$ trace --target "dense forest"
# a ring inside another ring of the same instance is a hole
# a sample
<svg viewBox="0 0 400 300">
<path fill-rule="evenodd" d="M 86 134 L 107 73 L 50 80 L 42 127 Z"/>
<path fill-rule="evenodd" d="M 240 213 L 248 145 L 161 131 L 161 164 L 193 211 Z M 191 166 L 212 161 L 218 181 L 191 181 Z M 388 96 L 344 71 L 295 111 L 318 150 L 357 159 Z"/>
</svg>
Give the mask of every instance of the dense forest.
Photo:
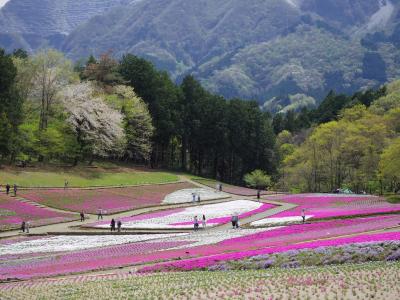
<svg viewBox="0 0 400 300">
<path fill-rule="evenodd" d="M 2 161 L 15 164 L 48 163 L 56 162 L 70 165 L 89 164 L 98 159 L 122 161 L 144 164 L 154 168 L 178 169 L 232 183 L 242 184 L 245 175 L 255 170 L 262 170 L 271 176 L 274 188 L 285 190 L 324 192 L 347 186 L 357 192 L 364 190 L 373 192 L 400 191 L 400 139 L 400 82 L 395 82 L 379 89 L 360 92 L 351 96 L 329 93 L 318 108 L 311 110 L 291 111 L 273 116 L 260 108 L 257 102 L 238 99 L 227 99 L 209 92 L 192 76 L 186 76 L 178 86 L 166 72 L 159 71 L 147 60 L 128 54 L 116 61 L 109 52 L 97 58 L 92 56 L 74 64 L 56 50 L 43 50 L 32 56 L 20 49 L 9 54 L 0 49 L 0 153 Z"/>
</svg>

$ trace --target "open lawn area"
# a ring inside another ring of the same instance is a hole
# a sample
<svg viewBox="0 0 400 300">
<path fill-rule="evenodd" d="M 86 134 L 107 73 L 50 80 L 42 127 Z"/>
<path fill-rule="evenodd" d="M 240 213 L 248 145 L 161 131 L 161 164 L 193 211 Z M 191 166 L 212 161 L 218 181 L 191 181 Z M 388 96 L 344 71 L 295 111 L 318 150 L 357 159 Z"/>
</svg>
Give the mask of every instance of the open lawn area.
<svg viewBox="0 0 400 300">
<path fill-rule="evenodd" d="M 85 187 L 108 186 L 122 186 L 146 184 L 152 184 L 174 182 L 178 181 L 177 175 L 166 172 L 155 172 L 138 169 L 124 168 L 107 169 L 99 168 L 88 168 L 79 167 L 75 168 L 53 170 L 37 169 L 11 169 L 9 168 L 0 170 L 0 184 L 4 185 L 8 183 L 12 184 L 16 183 L 20 187 L 63 187 L 67 179 L 69 187 Z"/>
<path fill-rule="evenodd" d="M 348 265 L 313 268 L 285 269 L 274 269 L 258 271 L 210 272 L 199 272 L 156 274 L 141 276 L 124 273 L 114 273 L 98 276 L 81 276 L 63 279 L 3 284 L 0 288 L 0 299 L 9 300 L 42 299 L 40 300 L 61 299 L 69 300 L 74 299 L 220 299 L 306 299 L 314 300 L 325 299 L 377 299 L 396 300 L 400 298 L 400 263 L 387 263 L 383 262 L 358 265 Z"/>
</svg>

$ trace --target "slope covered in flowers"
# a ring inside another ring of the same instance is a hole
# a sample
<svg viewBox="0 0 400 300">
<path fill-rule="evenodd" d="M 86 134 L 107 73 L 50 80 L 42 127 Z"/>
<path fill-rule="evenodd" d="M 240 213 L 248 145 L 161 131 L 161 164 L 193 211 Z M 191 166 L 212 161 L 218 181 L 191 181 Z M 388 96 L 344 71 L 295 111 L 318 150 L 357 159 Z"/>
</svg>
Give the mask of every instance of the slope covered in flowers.
<svg viewBox="0 0 400 300">
<path fill-rule="evenodd" d="M 367 195 L 351 195 L 329 194 L 301 194 L 297 195 L 282 195 L 266 196 L 263 198 L 275 201 L 295 204 L 298 206 L 291 210 L 280 213 L 268 218 L 254 222 L 250 225 L 255 226 L 263 226 L 284 224 L 300 222 L 303 208 L 307 219 L 318 219 L 345 218 L 359 216 L 400 212 L 400 204 L 392 204 L 386 201 L 383 197 L 379 197 Z"/>
<path fill-rule="evenodd" d="M 160 205 L 167 195 L 179 190 L 193 187 L 192 183 L 179 183 L 156 185 L 148 185 L 132 187 L 118 188 L 94 189 L 65 189 L 29 190 L 25 191 L 21 194 L 24 198 L 52 207 L 65 210 L 90 213 L 96 213 L 100 207 L 107 213 L 116 213 L 146 207 Z"/>
<path fill-rule="evenodd" d="M 7 250 L 2 259 L 0 247 L 0 279 L 15 278 L 25 279 L 35 277 L 43 277 L 110 268 L 117 268 L 122 266 L 137 265 L 167 261 L 166 265 L 157 266 L 149 270 L 166 270 L 172 268 L 194 269 L 212 265 L 218 261 L 236 259 L 273 252 L 279 252 L 294 249 L 317 247 L 327 244 L 331 245 L 373 241 L 400 240 L 399 232 L 389 233 L 363 234 L 367 231 L 380 230 L 398 225 L 398 216 L 380 216 L 370 218 L 347 220 L 333 220 L 316 224 L 296 225 L 287 227 L 263 229 L 215 230 L 177 235 L 167 235 L 149 240 L 147 235 L 136 236 L 137 242 L 120 245 L 111 245 L 95 248 L 65 252 L 65 248 L 50 247 L 46 252 L 22 253 L 16 256 L 9 256 L 15 248 L 17 252 L 25 242 L 19 242 L 5 246 Z M 64 244 L 70 244 L 74 237 L 64 236 Z M 346 239 L 341 236 L 355 235 Z"/>
<path fill-rule="evenodd" d="M 56 212 L 27 203 L 19 201 L 13 197 L 8 196 L 0 193 L 0 231 L 18 228 L 21 226 L 22 221 L 28 221 L 31 226 L 38 226 L 58 223 L 76 220 L 77 216 L 73 214 Z"/>
</svg>

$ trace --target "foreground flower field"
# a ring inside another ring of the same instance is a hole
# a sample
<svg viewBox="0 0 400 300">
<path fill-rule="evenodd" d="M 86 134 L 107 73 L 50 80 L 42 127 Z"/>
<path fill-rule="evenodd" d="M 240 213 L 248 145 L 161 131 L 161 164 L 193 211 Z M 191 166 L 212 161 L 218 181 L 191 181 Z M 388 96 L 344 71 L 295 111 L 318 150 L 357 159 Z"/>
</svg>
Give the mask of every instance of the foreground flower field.
<svg viewBox="0 0 400 300">
<path fill-rule="evenodd" d="M 20 228 L 22 221 L 29 221 L 31 226 L 38 226 L 72 221 L 77 219 L 76 215 L 68 213 L 62 213 L 53 211 L 30 204 L 19 201 L 12 197 L 8 196 L 4 194 L 0 194 L 0 231 L 3 231 L 13 229 Z"/>
<path fill-rule="evenodd" d="M 82 211 L 95 214 L 100 207 L 108 214 L 131 210 L 145 207 L 161 205 L 166 196 L 181 189 L 193 188 L 194 186 L 189 183 L 183 182 L 179 183 L 156 185 L 148 185 L 133 187 L 98 189 L 66 189 L 28 190 L 21 193 L 22 197 L 50 207 L 54 207 L 59 209 L 78 212 Z"/>
<path fill-rule="evenodd" d="M 254 222 L 251 225 L 256 227 L 282 225 L 301 222 L 301 217 L 303 209 L 307 220 L 312 219 L 347 218 L 358 216 L 389 213 L 395 213 L 400 212 L 400 204 L 392 204 L 386 201 L 383 197 L 379 197 L 367 195 L 351 195 L 329 194 L 301 194 L 297 195 L 272 195 L 262 197 L 265 199 L 281 202 L 285 202 L 299 205 L 291 210 L 280 213 L 271 217 Z"/>
<path fill-rule="evenodd" d="M 384 216 L 347 220 L 334 220 L 313 224 L 297 225 L 279 228 L 257 229 L 221 230 L 203 231 L 178 235 L 173 234 L 160 236 L 150 240 L 148 235 L 135 235 L 131 243 L 116 245 L 103 245 L 94 243 L 98 248 L 85 249 L 83 240 L 80 250 L 78 246 L 76 237 L 70 236 L 63 237 L 64 243 L 51 243 L 51 237 L 42 237 L 37 241 L 31 242 L 25 241 L 9 242 L 3 248 L 5 253 L 2 257 L 0 248 L 0 279 L 4 280 L 10 278 L 27 279 L 37 277 L 44 277 L 97 270 L 152 263 L 166 262 L 143 269 L 143 271 L 160 271 L 174 269 L 190 270 L 208 267 L 223 261 L 236 260 L 258 255 L 282 252 L 293 250 L 316 248 L 320 246 L 333 246 L 376 241 L 383 241 L 400 240 L 400 232 L 378 233 L 365 234 L 364 232 L 389 228 L 397 225 L 399 220 L 397 215 L 393 216 Z M 20 252 L 29 243 L 39 246 L 32 252 Z M 78 247 L 73 251 L 65 251 L 74 247 Z M 12 255 L 13 251 L 20 254 Z M 87 238 L 89 245 L 91 239 Z M 350 237 L 342 236 L 353 235 Z"/>
<path fill-rule="evenodd" d="M 141 276 L 124 273 L 75 277 L 63 279 L 4 284 L 0 286 L 0 298 L 6 300 L 42 299 L 40 300 L 61 299 L 69 300 L 74 299 L 216 299 L 308 299 L 312 300 L 329 299 L 375 299 L 396 300 L 400 298 L 400 263 L 373 263 L 358 265 L 333 266 L 314 268 L 284 269 L 271 269 L 267 271 L 201 272 L 145 275 Z"/>
</svg>

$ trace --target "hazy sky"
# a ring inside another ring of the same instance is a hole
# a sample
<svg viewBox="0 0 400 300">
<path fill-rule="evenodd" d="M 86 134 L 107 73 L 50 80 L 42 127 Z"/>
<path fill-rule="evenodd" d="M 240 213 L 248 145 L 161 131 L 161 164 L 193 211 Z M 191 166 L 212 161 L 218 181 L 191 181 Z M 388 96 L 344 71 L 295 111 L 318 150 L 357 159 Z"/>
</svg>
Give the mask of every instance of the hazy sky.
<svg viewBox="0 0 400 300">
<path fill-rule="evenodd" d="M 0 0 L 0 8 L 6 4 L 9 0 Z"/>
</svg>

